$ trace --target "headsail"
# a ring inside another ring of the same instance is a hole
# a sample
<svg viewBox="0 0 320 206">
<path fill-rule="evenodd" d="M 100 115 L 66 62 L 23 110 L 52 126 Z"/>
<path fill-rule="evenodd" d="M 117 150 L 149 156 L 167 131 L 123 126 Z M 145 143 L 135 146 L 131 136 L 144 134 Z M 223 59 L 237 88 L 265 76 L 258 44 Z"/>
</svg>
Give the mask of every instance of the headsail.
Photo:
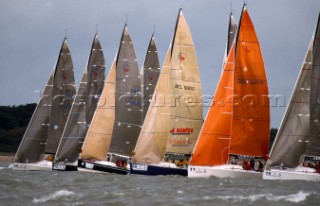
<svg viewBox="0 0 320 206">
<path fill-rule="evenodd" d="M 77 159 L 89 126 L 91 122 L 93 115 L 95 111 L 104 85 L 105 69 L 105 65 L 103 52 L 98 38 L 97 34 L 96 34 L 93 41 L 88 61 L 84 71 L 82 79 L 77 93 L 71 109 L 62 137 L 55 159 L 55 161 L 60 161 L 75 162 Z"/>
<path fill-rule="evenodd" d="M 54 75 L 52 95 L 52 105 L 51 107 L 49 124 L 48 135 L 45 151 L 45 153 L 50 154 L 55 154 L 57 150 L 64 128 L 66 122 L 75 96 L 76 90 L 73 65 L 71 57 L 70 51 L 67 44 L 66 38 L 65 38 L 62 45 L 58 61 L 56 67 Z"/>
<path fill-rule="evenodd" d="M 232 109 L 233 101 L 232 102 L 233 88 L 234 64 L 234 43 L 230 51 L 229 55 L 223 70 L 211 105 L 203 125 L 190 162 L 191 165 L 211 165 L 209 166 L 225 164 L 228 162 L 229 150 L 231 138 Z"/>
<path fill-rule="evenodd" d="M 47 138 L 49 121 L 50 111 L 52 99 L 52 87 L 54 74 L 54 70 L 53 70 L 45 87 L 41 98 L 36 108 L 25 132 L 20 145 L 15 155 L 14 162 L 26 163 L 37 162 L 42 159 L 41 155 L 44 153 L 45 145 Z"/>
<path fill-rule="evenodd" d="M 111 140 L 113 130 L 113 126 L 115 118 L 115 91 L 116 71 L 115 60 L 114 60 L 111 67 L 102 93 L 96 110 L 94 115 L 90 126 L 83 144 L 82 151 L 80 154 L 80 159 L 92 158 L 98 160 L 102 160 L 106 157 L 109 147 Z"/>
<path fill-rule="evenodd" d="M 109 152 L 129 156 L 131 156 L 140 132 L 142 112 L 141 95 L 141 83 L 138 66 L 138 61 L 136 57 L 133 44 L 126 24 L 123 30 L 116 62 L 116 100 L 115 105 L 116 109 L 116 113 L 111 142 L 110 145 Z"/>
<path fill-rule="evenodd" d="M 134 150 L 134 154 L 131 161 L 138 163 L 158 163 L 163 160 L 168 137 L 168 132 L 170 127 L 169 123 L 170 119 L 170 115 L 169 98 L 170 90 L 168 86 L 170 83 L 170 57 L 171 49 L 169 48 L 168 52 L 167 52 L 157 84 L 153 94 L 151 103 L 147 112 L 144 123 L 141 130 L 136 146 Z"/>
</svg>

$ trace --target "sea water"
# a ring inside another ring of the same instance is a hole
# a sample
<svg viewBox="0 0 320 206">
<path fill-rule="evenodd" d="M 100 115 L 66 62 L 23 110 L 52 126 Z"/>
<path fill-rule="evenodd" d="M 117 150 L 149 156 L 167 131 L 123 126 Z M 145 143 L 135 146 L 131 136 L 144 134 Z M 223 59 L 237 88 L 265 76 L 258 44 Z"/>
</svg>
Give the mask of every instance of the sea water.
<svg viewBox="0 0 320 206">
<path fill-rule="evenodd" d="M 113 205 L 117 206 L 126 205 L 138 206 L 143 205 L 167 205 L 171 206 L 194 205 L 198 206 L 207 205 L 234 205 L 238 206 L 253 205 L 320 205 L 320 182 L 292 181 L 269 181 L 258 179 L 225 179 L 211 178 L 207 179 L 199 178 L 190 178 L 179 176 L 157 176 L 153 177 L 145 176 L 108 174 L 77 172 L 45 171 L 13 171 L 8 168 L 9 163 L 1 163 L 0 164 L 0 205 L 8 206 L 11 205 L 44 205 L 48 206 L 53 205 L 86 205 Z"/>
</svg>

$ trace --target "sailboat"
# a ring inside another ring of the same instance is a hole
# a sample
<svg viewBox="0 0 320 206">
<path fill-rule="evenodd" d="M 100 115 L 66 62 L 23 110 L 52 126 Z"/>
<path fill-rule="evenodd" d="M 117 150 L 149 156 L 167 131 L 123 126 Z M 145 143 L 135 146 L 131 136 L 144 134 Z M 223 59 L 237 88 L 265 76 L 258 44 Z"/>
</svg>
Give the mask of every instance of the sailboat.
<svg viewBox="0 0 320 206">
<path fill-rule="evenodd" d="M 133 155 L 130 173 L 144 175 L 187 175 L 187 162 L 195 143 L 203 121 L 202 119 L 201 88 L 199 72 L 194 44 L 191 35 L 189 28 L 183 14 L 182 9 L 180 9 L 178 15 L 172 43 L 166 55 L 162 70 L 149 108 Z M 180 162 L 185 163 L 178 166 Z"/>
<path fill-rule="evenodd" d="M 13 166 L 12 165 L 13 170 L 52 170 L 52 165 L 53 155 L 55 154 L 58 141 L 60 137 L 65 124 L 66 118 L 69 113 L 74 96 L 75 90 L 75 84 L 73 66 L 70 52 L 67 43 L 66 38 L 64 38 L 56 65 L 53 70 L 45 87 L 44 92 L 39 102 L 31 119 L 15 156 Z"/>
<path fill-rule="evenodd" d="M 105 71 L 105 64 L 103 51 L 96 32 L 94 37 L 88 61 L 81 80 L 79 88 L 74 101 L 65 127 L 62 136 L 54 161 L 53 168 L 55 170 L 59 170 L 76 171 L 78 166 L 78 156 L 88 129 L 97 106 L 104 85 Z"/>
<path fill-rule="evenodd" d="M 248 160 L 254 163 L 259 161 L 263 161 L 268 152 L 269 138 L 270 112 L 268 94 L 268 87 L 263 60 L 258 40 L 251 20 L 245 3 L 244 4 L 236 38 L 232 46 L 226 63 L 215 93 L 213 101 L 202 128 L 192 156 L 188 170 L 188 177 L 217 177 L 221 178 L 230 177 L 254 177 L 261 178 L 262 173 L 251 168 Z"/>
<path fill-rule="evenodd" d="M 313 181 L 320 180 L 320 167 L 319 163 L 320 157 L 320 146 L 319 133 L 320 133 L 318 100 L 319 96 L 320 40 L 320 16 L 319 16 L 315 32 L 311 39 L 304 62 L 302 66 L 293 90 L 289 104 L 282 121 L 270 153 L 270 157 L 266 163 L 266 167 L 263 173 L 263 179 L 274 180 L 304 180 Z"/>
<path fill-rule="evenodd" d="M 101 160 L 96 161 L 91 159 L 87 160 L 81 158 L 87 158 L 82 152 L 79 162 L 79 166 L 94 170 L 105 172 L 123 174 L 127 174 L 129 171 L 129 162 L 141 128 L 142 111 L 143 112 L 141 101 L 141 77 L 139 74 L 138 63 L 131 38 L 126 23 L 123 30 L 115 65 L 115 73 L 116 78 L 115 83 L 115 115 L 112 129 L 110 129 L 105 133 L 112 134 L 108 150 L 108 154 Z"/>
</svg>

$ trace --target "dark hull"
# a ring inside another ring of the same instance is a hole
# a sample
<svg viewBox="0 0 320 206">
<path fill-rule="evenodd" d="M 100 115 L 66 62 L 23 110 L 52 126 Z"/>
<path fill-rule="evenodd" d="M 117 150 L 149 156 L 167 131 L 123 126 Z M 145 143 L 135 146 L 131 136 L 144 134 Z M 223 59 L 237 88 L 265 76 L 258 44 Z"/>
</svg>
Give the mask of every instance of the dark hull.
<svg viewBox="0 0 320 206">
<path fill-rule="evenodd" d="M 162 175 L 174 175 L 187 176 L 187 169 L 185 168 L 174 168 L 166 167 L 151 165 L 145 165 L 146 168 L 144 169 L 137 169 L 136 164 L 130 164 L 130 174 L 145 175 L 151 176 Z"/>
<path fill-rule="evenodd" d="M 111 173 L 118 174 L 127 175 L 129 172 L 130 171 L 122 167 L 115 167 L 107 165 L 100 164 L 95 162 L 88 162 L 84 160 L 79 159 L 78 162 L 78 167 L 81 168 L 98 171 L 101 172 Z"/>
<path fill-rule="evenodd" d="M 77 166 L 68 164 L 60 163 L 53 163 L 53 165 L 52 170 L 63 171 L 78 171 Z"/>
</svg>

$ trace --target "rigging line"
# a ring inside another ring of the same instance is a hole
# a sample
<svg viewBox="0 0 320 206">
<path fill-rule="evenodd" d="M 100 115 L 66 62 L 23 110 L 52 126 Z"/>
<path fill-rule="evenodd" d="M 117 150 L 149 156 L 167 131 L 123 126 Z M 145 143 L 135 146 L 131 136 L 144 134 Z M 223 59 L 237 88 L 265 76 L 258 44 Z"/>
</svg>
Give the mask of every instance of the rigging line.
<svg viewBox="0 0 320 206">
<path fill-rule="evenodd" d="M 127 26 L 128 22 L 128 16 L 126 12 L 125 17 L 125 23 Z"/>
<path fill-rule="evenodd" d="M 96 35 L 99 31 L 99 26 L 100 25 L 96 24 Z"/>
<path fill-rule="evenodd" d="M 63 31 L 65 31 L 65 40 L 68 36 L 68 29 L 67 28 Z"/>
<path fill-rule="evenodd" d="M 154 36 L 155 35 L 156 25 L 154 25 L 152 36 Z"/>
<path fill-rule="evenodd" d="M 180 8 L 183 8 L 184 4 L 184 0 L 180 0 Z"/>
</svg>

